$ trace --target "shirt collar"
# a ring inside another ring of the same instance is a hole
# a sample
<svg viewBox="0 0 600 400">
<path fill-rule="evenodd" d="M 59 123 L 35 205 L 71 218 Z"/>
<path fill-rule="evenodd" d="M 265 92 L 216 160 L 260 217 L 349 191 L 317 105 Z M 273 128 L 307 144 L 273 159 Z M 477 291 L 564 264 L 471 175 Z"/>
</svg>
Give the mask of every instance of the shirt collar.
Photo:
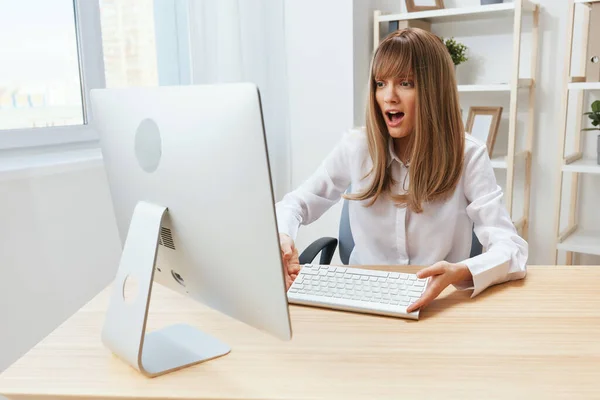
<svg viewBox="0 0 600 400">
<path fill-rule="evenodd" d="M 387 165 L 388 167 L 395 161 L 406 167 L 410 164 L 406 165 L 402 162 L 396 154 L 395 152 L 393 139 L 390 138 L 388 141 L 388 151 L 390 156 Z"/>
</svg>

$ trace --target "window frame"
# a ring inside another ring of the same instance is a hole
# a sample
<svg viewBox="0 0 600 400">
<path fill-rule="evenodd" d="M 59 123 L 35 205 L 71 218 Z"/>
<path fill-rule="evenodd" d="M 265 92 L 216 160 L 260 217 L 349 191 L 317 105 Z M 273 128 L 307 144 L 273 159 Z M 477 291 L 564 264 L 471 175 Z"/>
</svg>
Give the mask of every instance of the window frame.
<svg viewBox="0 0 600 400">
<path fill-rule="evenodd" d="M 82 103 L 83 125 L 77 125 L 0 130 L 0 151 L 75 145 L 93 146 L 97 148 L 99 138 L 97 133 L 89 123 L 93 118 L 90 94 L 91 89 L 106 88 L 100 13 L 100 0 L 73 0 Z M 159 80 L 158 85 L 190 84 L 191 80 L 189 48 L 189 17 L 187 0 L 154 0 Z"/>
</svg>

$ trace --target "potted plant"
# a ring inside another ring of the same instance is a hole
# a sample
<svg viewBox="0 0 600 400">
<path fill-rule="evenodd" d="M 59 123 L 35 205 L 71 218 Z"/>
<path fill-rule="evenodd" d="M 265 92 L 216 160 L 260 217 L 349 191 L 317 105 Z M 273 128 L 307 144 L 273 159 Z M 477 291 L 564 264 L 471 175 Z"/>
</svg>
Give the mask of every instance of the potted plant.
<svg viewBox="0 0 600 400">
<path fill-rule="evenodd" d="M 584 113 L 583 115 L 588 115 L 594 128 L 587 128 L 583 129 L 584 131 L 599 130 L 600 132 L 600 100 L 597 100 L 592 103 L 591 108 L 592 111 Z M 600 134 L 598 135 L 597 150 L 597 162 L 600 166 Z"/>
<path fill-rule="evenodd" d="M 447 39 L 441 38 L 442 42 L 444 43 L 450 54 L 455 67 L 462 63 L 468 61 L 467 53 L 468 47 L 465 45 L 456 41 L 454 38 L 449 38 Z"/>
</svg>

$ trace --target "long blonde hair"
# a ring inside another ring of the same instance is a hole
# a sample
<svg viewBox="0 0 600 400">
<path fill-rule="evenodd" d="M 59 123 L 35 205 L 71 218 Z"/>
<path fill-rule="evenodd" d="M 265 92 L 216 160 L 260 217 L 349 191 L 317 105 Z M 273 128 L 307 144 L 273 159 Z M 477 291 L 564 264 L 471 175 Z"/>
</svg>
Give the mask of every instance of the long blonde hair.
<svg viewBox="0 0 600 400">
<path fill-rule="evenodd" d="M 372 205 L 380 195 L 390 195 L 393 201 L 400 205 L 408 206 L 412 211 L 419 213 L 423 211 L 422 203 L 445 199 L 453 193 L 462 175 L 464 152 L 464 132 L 452 59 L 441 39 L 429 32 L 416 28 L 409 28 L 393 32 L 381 42 L 372 58 L 369 85 L 369 94 L 366 117 L 366 126 L 369 152 L 373 165 L 367 176 L 373 175 L 372 181 L 363 192 L 344 196 L 351 200 L 371 200 L 368 205 Z M 390 157 L 388 148 L 391 138 L 381 111 L 376 100 L 376 81 L 392 78 L 402 78 L 408 75 L 414 76 L 416 95 L 416 111 L 415 128 L 409 138 L 410 149 L 409 186 L 406 194 L 396 195 L 391 193 L 391 187 L 394 183 L 388 164 Z"/>
</svg>

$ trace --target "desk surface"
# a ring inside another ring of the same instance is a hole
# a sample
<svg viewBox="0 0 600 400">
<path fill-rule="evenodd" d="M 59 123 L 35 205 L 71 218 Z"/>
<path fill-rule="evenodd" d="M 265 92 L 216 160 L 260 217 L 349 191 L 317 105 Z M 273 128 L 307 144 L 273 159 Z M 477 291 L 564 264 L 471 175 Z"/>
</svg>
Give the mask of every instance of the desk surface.
<svg viewBox="0 0 600 400">
<path fill-rule="evenodd" d="M 526 280 L 497 285 L 470 300 L 470 291 L 459 292 L 450 287 L 414 321 L 295 306 L 290 307 L 294 336 L 291 342 L 283 342 L 202 306 L 155 284 L 148 324 L 150 330 L 174 323 L 186 322 L 217 336 L 231 345 L 234 350 L 227 356 L 152 379 L 145 378 L 111 354 L 100 342 L 100 333 L 108 300 L 107 290 L 102 292 L 0 376 L 0 393 L 12 399 L 104 398 L 119 399 L 267 399 L 362 398 L 369 399 L 398 398 L 600 398 L 600 267 L 531 266 Z M 412 267 L 380 268 L 415 273 Z"/>
</svg>

